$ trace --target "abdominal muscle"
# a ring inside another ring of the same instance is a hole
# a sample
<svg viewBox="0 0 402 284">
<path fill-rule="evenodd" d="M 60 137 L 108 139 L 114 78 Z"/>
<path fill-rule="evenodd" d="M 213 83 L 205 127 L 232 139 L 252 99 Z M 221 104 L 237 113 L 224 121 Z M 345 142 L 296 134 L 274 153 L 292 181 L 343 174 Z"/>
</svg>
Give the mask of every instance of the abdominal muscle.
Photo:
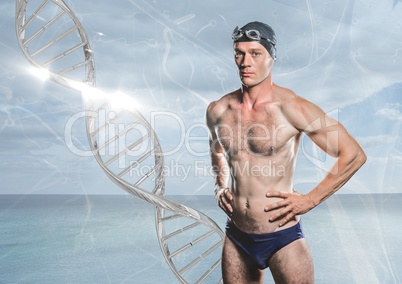
<svg viewBox="0 0 402 284">
<path fill-rule="evenodd" d="M 235 224 L 237 228 L 244 232 L 258 234 L 269 233 L 287 228 L 296 224 L 298 220 L 293 220 L 280 227 L 279 224 L 282 217 L 274 221 L 269 221 L 269 218 L 283 208 L 265 212 L 264 208 L 270 204 L 283 200 L 280 198 L 266 198 L 266 192 L 279 191 L 292 192 L 292 173 L 288 172 L 282 177 L 249 177 L 244 175 L 235 177 L 232 177 L 232 186 L 231 190 L 233 197 L 232 205 L 233 213 L 230 220 Z"/>
</svg>

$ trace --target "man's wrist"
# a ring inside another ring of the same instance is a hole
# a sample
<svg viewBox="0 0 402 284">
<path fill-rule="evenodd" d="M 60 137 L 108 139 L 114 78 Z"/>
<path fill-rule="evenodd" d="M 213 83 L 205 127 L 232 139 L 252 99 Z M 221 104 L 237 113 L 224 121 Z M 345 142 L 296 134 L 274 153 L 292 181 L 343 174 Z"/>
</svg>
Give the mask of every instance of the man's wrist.
<svg viewBox="0 0 402 284">
<path fill-rule="evenodd" d="M 228 188 L 226 187 L 215 186 L 215 196 L 218 203 L 219 199 L 219 198 L 222 193 Z"/>
<path fill-rule="evenodd" d="M 311 198 L 310 193 L 310 191 L 307 195 L 308 199 L 310 200 L 313 205 L 312 209 L 313 208 L 315 207 L 319 204 L 317 203 Z"/>
</svg>

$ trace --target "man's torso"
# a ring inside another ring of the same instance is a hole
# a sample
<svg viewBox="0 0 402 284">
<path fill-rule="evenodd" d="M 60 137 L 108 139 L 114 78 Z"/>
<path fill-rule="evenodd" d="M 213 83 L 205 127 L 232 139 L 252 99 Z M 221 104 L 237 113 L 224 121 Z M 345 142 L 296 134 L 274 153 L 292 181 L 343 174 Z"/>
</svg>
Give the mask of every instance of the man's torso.
<svg viewBox="0 0 402 284">
<path fill-rule="evenodd" d="M 279 100 L 262 104 L 251 109 L 245 109 L 237 99 L 237 95 L 233 94 L 228 96 L 218 103 L 224 104 L 224 110 L 215 123 L 215 132 L 219 142 L 225 151 L 231 172 L 231 191 L 234 196 L 232 220 L 240 230 L 250 233 L 265 233 L 274 231 L 278 229 L 278 222 L 269 222 L 268 218 L 276 211 L 264 212 L 264 207 L 271 203 L 279 200 L 273 198 L 269 199 L 264 196 L 269 191 L 292 191 L 293 187 L 292 183 L 296 156 L 301 133 L 287 120 L 282 110 L 283 102 Z M 289 222 L 284 228 L 294 225 L 295 222 Z"/>
</svg>

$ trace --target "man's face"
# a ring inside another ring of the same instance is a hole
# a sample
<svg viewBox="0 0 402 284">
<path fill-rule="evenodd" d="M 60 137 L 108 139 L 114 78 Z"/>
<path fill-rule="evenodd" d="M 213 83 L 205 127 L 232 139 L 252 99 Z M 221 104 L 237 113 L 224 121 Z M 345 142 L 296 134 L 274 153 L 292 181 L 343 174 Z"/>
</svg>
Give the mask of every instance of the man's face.
<svg viewBox="0 0 402 284">
<path fill-rule="evenodd" d="M 248 87 L 251 87 L 257 85 L 267 78 L 271 71 L 274 61 L 266 49 L 259 43 L 255 41 L 251 41 L 249 42 L 236 42 L 234 45 L 234 56 L 236 64 L 239 70 L 239 74 L 242 84 Z"/>
</svg>

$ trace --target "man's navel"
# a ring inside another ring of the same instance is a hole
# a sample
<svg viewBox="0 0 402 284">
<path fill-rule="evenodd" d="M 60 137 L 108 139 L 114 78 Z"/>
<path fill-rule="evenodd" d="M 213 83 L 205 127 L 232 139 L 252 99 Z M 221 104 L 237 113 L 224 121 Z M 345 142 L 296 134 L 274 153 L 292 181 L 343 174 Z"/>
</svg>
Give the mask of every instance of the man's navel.
<svg viewBox="0 0 402 284">
<path fill-rule="evenodd" d="M 250 207 L 248 199 L 245 204 L 245 207 L 248 208 Z"/>
</svg>

